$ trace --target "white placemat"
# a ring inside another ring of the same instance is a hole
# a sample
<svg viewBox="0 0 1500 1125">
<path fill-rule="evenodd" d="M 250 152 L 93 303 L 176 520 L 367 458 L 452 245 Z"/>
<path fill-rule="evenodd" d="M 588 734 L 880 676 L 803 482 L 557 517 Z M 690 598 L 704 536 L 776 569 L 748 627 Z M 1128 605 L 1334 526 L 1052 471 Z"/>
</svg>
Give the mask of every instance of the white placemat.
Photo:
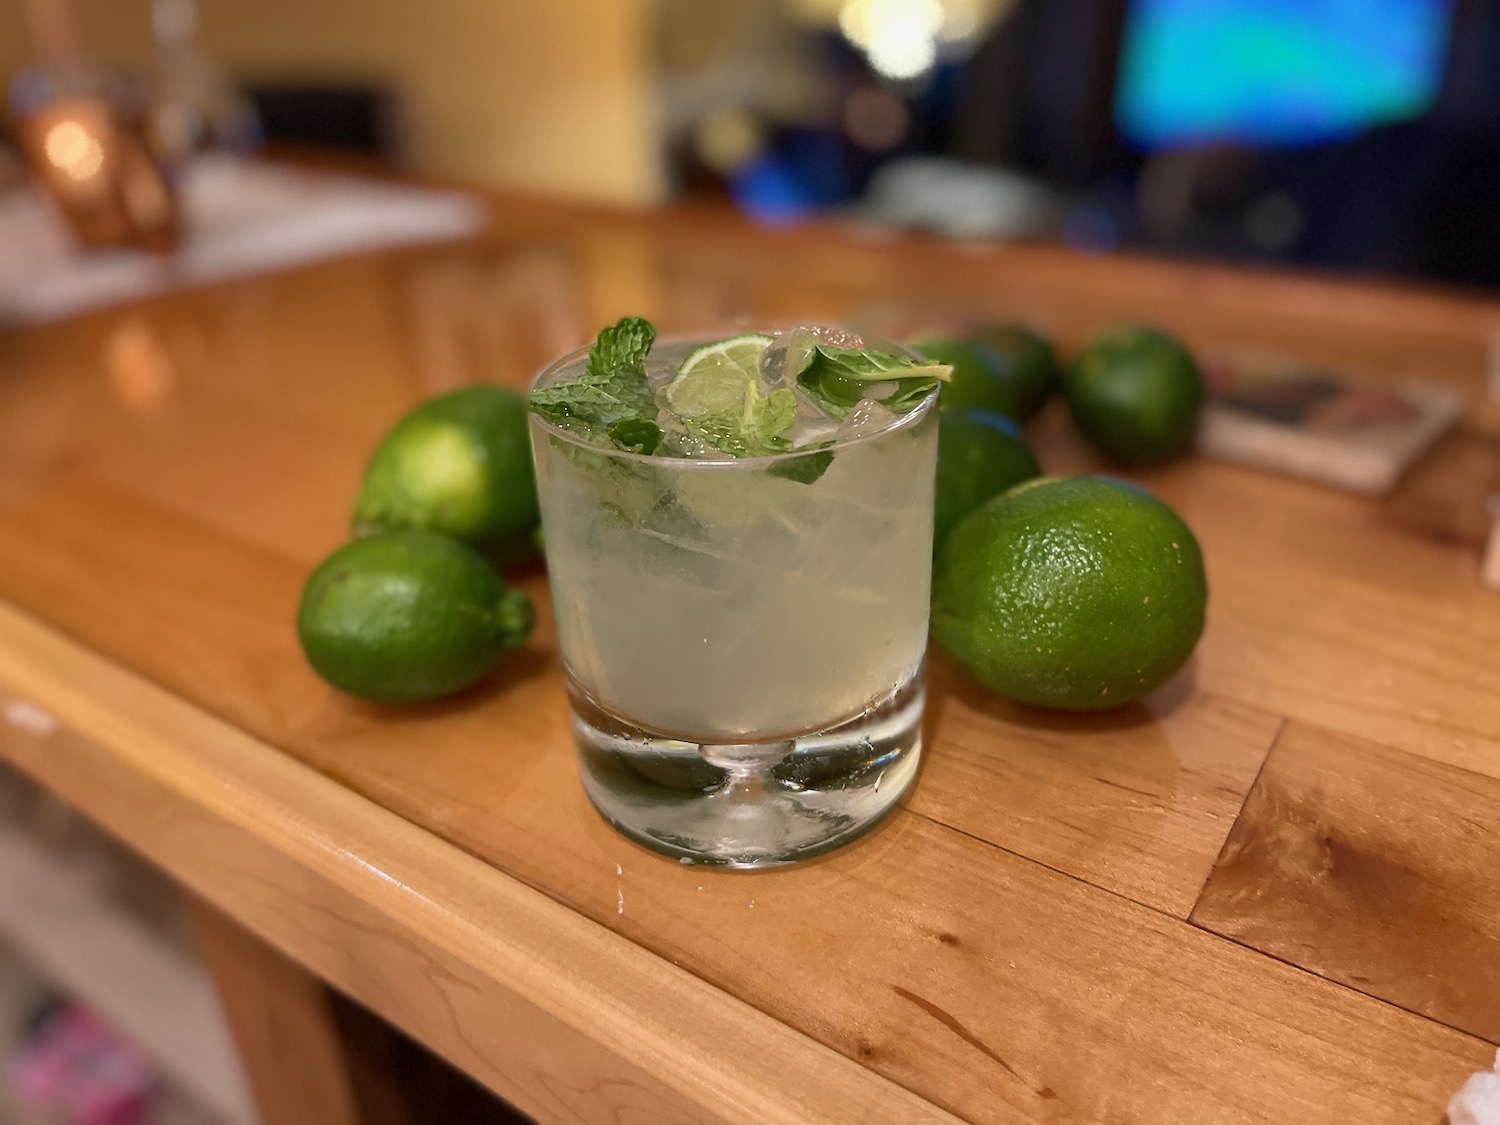
<svg viewBox="0 0 1500 1125">
<path fill-rule="evenodd" d="M 286 166 L 224 157 L 205 157 L 186 169 L 181 184 L 186 234 L 181 249 L 168 257 L 126 250 L 85 253 L 76 248 L 59 216 L 38 188 L 29 185 L 0 194 L 0 324 L 51 320 L 188 286 L 302 265 L 349 253 L 406 244 L 450 240 L 474 234 L 485 225 L 485 207 L 476 197 L 461 193 L 423 189 Z"/>
</svg>

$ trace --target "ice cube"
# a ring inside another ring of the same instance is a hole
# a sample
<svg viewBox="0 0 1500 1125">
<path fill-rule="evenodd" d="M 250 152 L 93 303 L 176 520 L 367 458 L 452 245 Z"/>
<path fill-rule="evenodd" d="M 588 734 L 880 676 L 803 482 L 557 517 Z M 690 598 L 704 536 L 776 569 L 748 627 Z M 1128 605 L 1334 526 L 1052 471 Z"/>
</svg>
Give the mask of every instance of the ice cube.
<svg viewBox="0 0 1500 1125">
<path fill-rule="evenodd" d="M 669 430 L 663 432 L 663 440 L 656 454 L 663 456 L 693 459 L 722 460 L 726 456 L 699 436 L 680 430 Z"/>
<path fill-rule="evenodd" d="M 800 369 L 808 352 L 819 344 L 843 348 L 860 348 L 864 346 L 862 339 L 856 334 L 843 329 L 818 326 L 799 326 L 775 335 L 775 341 L 762 358 L 760 372 L 763 383 L 770 388 L 787 385 L 792 374 Z"/>
<path fill-rule="evenodd" d="M 678 368 L 678 361 L 664 357 L 652 355 L 645 360 L 645 366 L 649 387 L 655 393 L 675 378 Z"/>
<path fill-rule="evenodd" d="M 822 326 L 812 326 L 796 330 L 812 333 L 818 343 L 826 344 L 835 347 L 853 349 L 861 349 L 865 347 L 864 341 L 859 334 L 846 329 Z"/>
<path fill-rule="evenodd" d="M 869 435 L 885 429 L 897 422 L 898 416 L 881 403 L 872 399 L 863 399 L 851 410 L 837 430 L 838 437 L 843 440 Z"/>
<path fill-rule="evenodd" d="M 776 334 L 773 345 L 763 355 L 760 366 L 761 380 L 765 387 L 773 389 L 787 384 L 792 373 L 799 369 L 805 356 L 819 341 L 813 329 L 798 327 L 786 332 Z"/>
<path fill-rule="evenodd" d="M 801 388 L 796 388 L 797 414 L 792 427 L 784 435 L 795 449 L 832 438 L 838 430 L 839 420 L 831 416 Z"/>
<path fill-rule="evenodd" d="M 785 384 L 786 375 L 787 344 L 779 339 L 762 354 L 759 366 L 759 381 L 763 389 L 773 389 Z"/>
<path fill-rule="evenodd" d="M 677 416 L 667 408 L 663 407 L 658 412 L 657 423 L 662 432 L 662 441 L 656 452 L 660 456 L 705 459 L 722 459 L 724 455 L 700 436 L 688 431 Z"/>
<path fill-rule="evenodd" d="M 838 432 L 841 422 L 825 414 L 805 415 L 800 412 L 791 429 L 785 435 L 793 448 L 802 448 L 808 445 L 832 439 Z"/>
</svg>

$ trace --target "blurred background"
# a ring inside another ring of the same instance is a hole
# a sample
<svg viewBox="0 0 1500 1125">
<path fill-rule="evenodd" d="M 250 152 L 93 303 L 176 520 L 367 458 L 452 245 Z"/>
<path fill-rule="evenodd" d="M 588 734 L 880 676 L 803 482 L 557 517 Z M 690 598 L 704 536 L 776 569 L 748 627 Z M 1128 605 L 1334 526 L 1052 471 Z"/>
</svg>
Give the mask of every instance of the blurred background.
<svg viewBox="0 0 1500 1125">
<path fill-rule="evenodd" d="M 449 181 L 639 206 L 683 196 L 727 200 L 761 223 L 781 224 L 832 211 L 862 222 L 924 228 L 959 237 L 1056 239 L 1086 254 L 1127 250 L 1304 265 L 1490 287 L 1500 278 L 1500 0 L 553 0 L 545 4 L 476 0 L 72 0 L 0 0 L 0 69 L 9 84 L 12 136 L 39 97 L 39 74 L 85 63 L 143 91 L 137 100 L 178 103 L 178 134 L 186 108 L 217 123 L 190 143 L 344 150 Z M 157 134 L 171 134 L 171 121 L 157 112 Z"/>
</svg>

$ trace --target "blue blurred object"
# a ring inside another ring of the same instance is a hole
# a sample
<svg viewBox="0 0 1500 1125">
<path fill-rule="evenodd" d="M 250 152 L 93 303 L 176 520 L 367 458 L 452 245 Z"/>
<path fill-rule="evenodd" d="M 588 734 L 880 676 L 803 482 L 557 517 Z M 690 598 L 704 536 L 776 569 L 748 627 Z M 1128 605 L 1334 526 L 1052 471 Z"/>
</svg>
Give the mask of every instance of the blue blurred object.
<svg viewBox="0 0 1500 1125">
<path fill-rule="evenodd" d="M 730 179 L 729 186 L 732 198 L 742 212 L 762 225 L 777 226 L 792 224 L 816 210 L 816 202 L 806 190 L 793 171 L 785 162 L 770 154 L 764 154 L 742 166 Z"/>
<path fill-rule="evenodd" d="M 1116 82 L 1115 116 L 1126 138 L 1147 150 L 1222 141 L 1293 146 L 1313 144 L 1352 136 L 1374 125 L 1409 120 L 1430 109 L 1440 90 L 1453 16 L 1453 0 L 1129 0 Z"/>
<path fill-rule="evenodd" d="M 848 201 L 851 195 L 841 142 L 834 133 L 814 129 L 788 129 L 767 150 L 731 175 L 728 186 L 734 202 L 748 216 L 761 224 L 775 226 L 791 224 L 814 213 Z"/>
</svg>

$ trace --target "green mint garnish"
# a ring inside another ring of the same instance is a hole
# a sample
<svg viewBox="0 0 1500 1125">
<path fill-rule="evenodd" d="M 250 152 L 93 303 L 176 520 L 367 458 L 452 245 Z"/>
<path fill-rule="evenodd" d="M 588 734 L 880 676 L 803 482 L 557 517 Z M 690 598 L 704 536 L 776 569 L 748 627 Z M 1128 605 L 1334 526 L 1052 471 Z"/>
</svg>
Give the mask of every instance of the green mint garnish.
<svg viewBox="0 0 1500 1125">
<path fill-rule="evenodd" d="M 819 344 L 806 354 L 795 380 L 831 416 L 842 419 L 863 399 L 874 399 L 896 413 L 909 411 L 951 375 L 952 367 L 869 349 L 851 349 Z"/>
<path fill-rule="evenodd" d="M 815 452 L 811 452 L 774 463 L 767 471 L 771 475 L 810 485 L 817 481 L 830 466 L 834 458 L 834 450 L 824 449 Z"/>
<path fill-rule="evenodd" d="M 655 422 L 638 418 L 627 418 L 611 426 L 607 432 L 610 439 L 620 448 L 630 452 L 651 455 L 660 445 L 663 437 L 662 432 Z"/>
<path fill-rule="evenodd" d="M 533 411 L 593 444 L 649 455 L 659 452 L 664 436 L 657 420 L 660 406 L 666 408 L 683 432 L 732 457 L 770 456 L 793 450 L 787 435 L 797 423 L 798 395 L 789 386 L 766 390 L 759 380 L 760 358 L 772 343 L 771 336 L 751 334 L 704 346 L 686 359 L 677 379 L 654 396 L 644 365 L 656 335 L 654 327 L 642 318 L 628 317 L 601 331 L 590 351 L 585 372 L 572 380 L 532 391 L 528 401 Z M 876 400 L 897 414 L 912 409 L 952 374 L 949 366 L 878 351 L 819 344 L 792 356 L 797 387 L 833 418 L 844 419 L 861 400 Z M 833 457 L 826 449 L 775 468 L 776 475 L 810 483 L 822 475 Z"/>
<path fill-rule="evenodd" d="M 529 408 L 560 426 L 598 444 L 613 444 L 629 452 L 652 454 L 660 444 L 662 434 L 655 421 L 656 411 L 644 364 L 655 337 L 655 328 L 642 318 L 628 317 L 601 331 L 590 351 L 586 373 L 573 380 L 530 392 Z"/>
<path fill-rule="evenodd" d="M 648 321 L 639 317 L 625 317 L 613 326 L 601 330 L 590 350 L 588 365 L 589 375 L 605 376 L 621 368 L 638 369 L 644 378 L 644 363 L 656 336 L 656 330 Z"/>
</svg>

